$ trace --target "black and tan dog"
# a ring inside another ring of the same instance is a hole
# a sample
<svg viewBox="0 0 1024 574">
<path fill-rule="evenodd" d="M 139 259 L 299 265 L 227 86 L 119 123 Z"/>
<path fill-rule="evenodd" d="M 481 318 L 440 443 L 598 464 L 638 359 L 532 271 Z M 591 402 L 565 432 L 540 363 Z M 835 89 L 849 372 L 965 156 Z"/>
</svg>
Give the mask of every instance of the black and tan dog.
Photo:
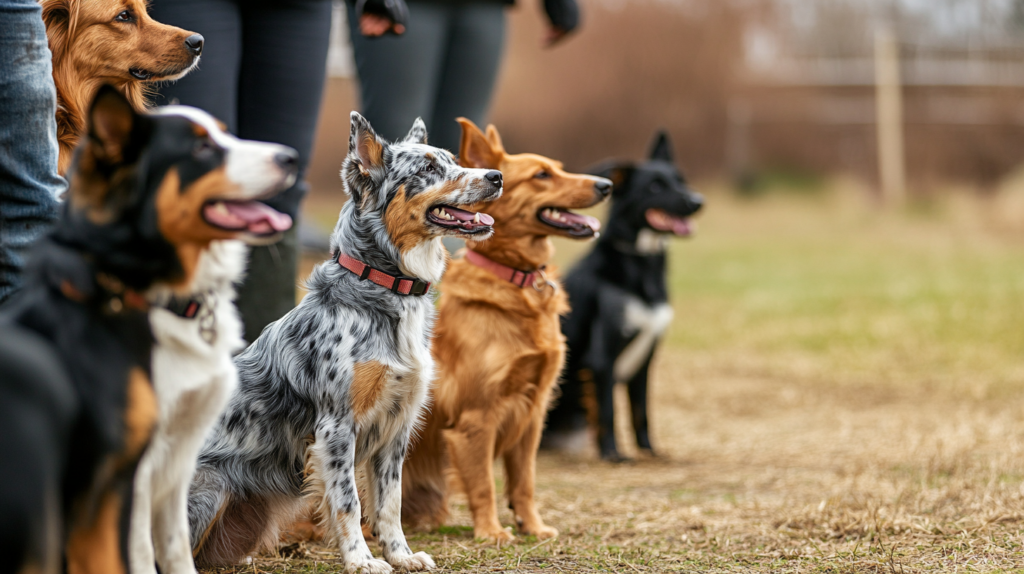
<svg viewBox="0 0 1024 574">
<path fill-rule="evenodd" d="M 593 171 L 614 181 L 609 219 L 604 233 L 594 248 L 569 274 L 564 282 L 572 310 L 562 321 L 562 329 L 568 344 L 568 356 L 561 400 L 549 414 L 545 440 L 547 446 L 587 426 L 582 399 L 585 379 L 593 380 L 597 406 L 598 442 L 602 459 L 621 460 L 615 444 L 613 392 L 615 383 L 627 384 L 636 439 L 640 449 L 653 453 L 648 431 L 647 402 L 648 370 L 658 340 L 671 321 L 673 313 L 669 303 L 666 282 L 666 249 L 670 236 L 689 236 L 693 230 L 689 218 L 702 207 L 703 198 L 691 190 L 673 162 L 670 144 L 666 134 L 658 133 L 648 161 L 638 164 L 611 161 Z"/>
<path fill-rule="evenodd" d="M 127 573 L 127 541 L 133 477 L 158 415 L 150 368 L 154 344 L 145 293 L 156 285 L 188 285 L 205 248 L 214 240 L 232 237 L 235 232 L 223 228 L 209 212 L 235 190 L 236 177 L 252 170 L 230 160 L 234 153 L 218 144 L 204 126 L 183 114 L 139 115 L 116 87 L 101 87 L 88 113 L 88 134 L 79 147 L 72 165 L 68 197 L 55 230 L 36 245 L 25 286 L 0 313 L 0 542 L 5 561 L 19 571 L 57 572 L 63 564 L 70 573 Z"/>
</svg>

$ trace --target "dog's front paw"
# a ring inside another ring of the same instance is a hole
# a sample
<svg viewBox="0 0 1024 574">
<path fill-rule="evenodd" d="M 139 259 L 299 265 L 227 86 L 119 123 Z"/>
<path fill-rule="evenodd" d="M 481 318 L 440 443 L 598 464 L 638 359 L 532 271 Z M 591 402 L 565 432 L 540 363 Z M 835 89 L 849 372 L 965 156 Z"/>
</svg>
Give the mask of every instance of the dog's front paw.
<svg viewBox="0 0 1024 574">
<path fill-rule="evenodd" d="M 350 574 L 390 574 L 393 570 L 392 566 L 385 561 L 380 559 L 376 559 L 369 557 L 346 562 L 346 572 Z"/>
<path fill-rule="evenodd" d="M 394 556 L 388 558 L 390 564 L 396 568 L 400 568 L 410 572 L 421 571 L 425 571 L 435 569 L 436 565 L 430 556 L 424 552 L 418 552 L 413 554 Z"/>
<path fill-rule="evenodd" d="M 552 527 L 543 524 L 536 527 L 523 530 L 523 534 L 536 536 L 539 540 L 543 540 L 557 537 L 559 533 L 558 530 Z"/>
<path fill-rule="evenodd" d="M 511 542 L 516 539 L 512 533 L 510 528 L 501 528 L 499 525 L 492 528 L 476 528 L 474 531 L 474 538 L 499 543 L 499 544 Z"/>
</svg>

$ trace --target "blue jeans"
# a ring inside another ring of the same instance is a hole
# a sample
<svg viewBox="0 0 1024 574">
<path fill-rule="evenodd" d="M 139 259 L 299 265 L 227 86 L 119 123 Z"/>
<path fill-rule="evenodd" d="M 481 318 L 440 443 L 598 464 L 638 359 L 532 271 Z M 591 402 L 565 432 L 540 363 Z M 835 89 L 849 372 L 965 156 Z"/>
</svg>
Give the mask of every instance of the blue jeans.
<svg viewBox="0 0 1024 574">
<path fill-rule="evenodd" d="M 41 9 L 36 0 L 0 0 L 0 302 L 4 301 L 20 286 L 25 250 L 54 223 L 57 216 L 58 197 L 66 189 L 66 182 L 57 172 L 58 149 L 55 124 L 56 95 L 51 69 L 51 56 L 41 15 Z"/>
</svg>

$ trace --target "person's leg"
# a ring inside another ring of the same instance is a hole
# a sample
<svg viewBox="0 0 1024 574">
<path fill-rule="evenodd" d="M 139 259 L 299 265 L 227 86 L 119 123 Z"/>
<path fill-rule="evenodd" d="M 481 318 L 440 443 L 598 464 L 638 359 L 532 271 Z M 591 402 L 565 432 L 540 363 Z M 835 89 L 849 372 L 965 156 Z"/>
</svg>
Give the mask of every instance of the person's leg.
<svg viewBox="0 0 1024 574">
<path fill-rule="evenodd" d="M 427 125 L 429 142 L 434 145 L 432 117 L 443 61 L 443 51 L 448 33 L 451 7 L 444 4 L 408 1 L 410 17 L 408 29 L 403 35 L 366 38 L 360 34 L 352 2 L 347 3 L 350 34 L 359 77 L 362 113 L 381 136 L 391 141 L 405 136 L 416 117 L 422 117 Z"/>
<path fill-rule="evenodd" d="M 311 155 L 324 85 L 331 19 L 331 2 L 327 0 L 256 0 L 245 4 L 243 10 L 243 54 L 239 80 L 238 107 L 238 135 L 243 138 L 280 143 L 296 149 L 299 154 L 299 173 L 296 185 L 266 203 L 296 218 L 301 200 L 309 188 L 303 177 Z M 274 245 L 253 248 L 247 276 L 239 291 L 238 305 L 242 315 L 247 341 L 255 340 L 266 325 L 278 319 L 295 306 L 298 258 L 297 220 L 283 240 Z"/>
<path fill-rule="evenodd" d="M 191 30 L 203 35 L 205 40 L 203 52 L 198 68 L 182 79 L 161 87 L 153 99 L 155 105 L 178 103 L 201 108 L 225 123 L 230 131 L 237 132 L 237 92 L 241 54 L 242 28 L 237 0 L 154 0 L 149 9 L 150 15 L 158 21 Z"/>
<path fill-rule="evenodd" d="M 497 2 L 478 2 L 457 5 L 453 8 L 454 14 L 440 82 L 432 114 L 432 123 L 428 124 L 431 144 L 457 151 L 461 135 L 461 128 L 454 119 L 461 116 L 468 118 L 478 125 L 483 126 L 488 112 L 503 53 L 505 32 L 505 4 Z M 416 24 L 412 21 L 409 28 Z"/>
<path fill-rule="evenodd" d="M 58 196 L 63 193 L 67 183 L 57 173 L 58 149 L 56 135 L 56 93 L 52 77 L 51 58 L 39 4 L 34 0 L 0 0 L 0 302 L 4 301 L 20 286 L 26 248 L 48 229 L 57 218 Z"/>
</svg>

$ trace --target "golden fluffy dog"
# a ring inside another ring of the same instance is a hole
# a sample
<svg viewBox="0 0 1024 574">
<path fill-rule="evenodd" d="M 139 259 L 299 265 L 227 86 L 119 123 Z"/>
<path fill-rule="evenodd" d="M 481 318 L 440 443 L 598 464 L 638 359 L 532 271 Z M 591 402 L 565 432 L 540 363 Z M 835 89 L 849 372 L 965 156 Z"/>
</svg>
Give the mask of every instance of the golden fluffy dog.
<svg viewBox="0 0 1024 574">
<path fill-rule="evenodd" d="M 40 0 L 52 59 L 53 76 L 57 93 L 57 110 L 56 114 L 59 148 L 58 170 L 63 175 L 69 166 L 73 149 L 84 132 L 87 106 L 101 85 L 110 84 L 120 89 L 137 112 L 145 108 L 145 83 L 178 79 L 190 71 L 198 62 L 203 46 L 203 37 L 198 34 L 157 22 L 148 15 L 145 0 Z"/>
<path fill-rule="evenodd" d="M 496 129 L 490 125 L 486 136 L 470 121 L 459 118 L 463 131 L 459 160 L 466 166 L 501 170 L 505 183 L 505 195 L 486 206 L 495 219 L 493 238 L 480 242 L 468 240 L 466 256 L 452 263 L 442 282 L 433 350 L 437 369 L 431 412 L 427 416 L 421 437 L 405 462 L 403 482 L 403 520 L 414 526 L 421 523 L 442 524 L 447 515 L 446 471 L 451 467 L 467 493 L 477 538 L 508 542 L 514 536 L 498 522 L 492 461 L 502 456 L 507 476 L 506 491 L 520 533 L 545 538 L 557 536 L 557 530 L 544 524 L 534 502 L 535 458 L 549 402 L 563 366 L 565 346 L 558 317 L 569 309 L 566 297 L 553 270 L 545 267 L 555 251 L 548 236 L 595 237 L 601 224 L 595 219 L 568 210 L 591 207 L 604 199 L 611 190 L 610 180 L 565 172 L 557 161 L 533 154 L 506 154 Z"/>
</svg>

